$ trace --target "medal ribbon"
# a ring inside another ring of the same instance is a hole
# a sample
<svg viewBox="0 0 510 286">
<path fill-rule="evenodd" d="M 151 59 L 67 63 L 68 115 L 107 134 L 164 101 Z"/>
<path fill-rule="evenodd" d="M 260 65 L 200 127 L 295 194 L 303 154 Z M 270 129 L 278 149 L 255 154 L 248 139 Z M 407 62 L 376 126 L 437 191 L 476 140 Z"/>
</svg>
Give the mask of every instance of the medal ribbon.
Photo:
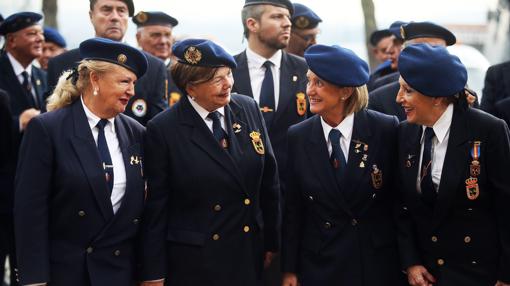
<svg viewBox="0 0 510 286">
<path fill-rule="evenodd" d="M 475 141 L 473 144 L 473 146 L 470 152 L 471 156 L 473 159 L 473 161 L 478 161 L 478 159 L 480 156 L 480 141 Z"/>
</svg>

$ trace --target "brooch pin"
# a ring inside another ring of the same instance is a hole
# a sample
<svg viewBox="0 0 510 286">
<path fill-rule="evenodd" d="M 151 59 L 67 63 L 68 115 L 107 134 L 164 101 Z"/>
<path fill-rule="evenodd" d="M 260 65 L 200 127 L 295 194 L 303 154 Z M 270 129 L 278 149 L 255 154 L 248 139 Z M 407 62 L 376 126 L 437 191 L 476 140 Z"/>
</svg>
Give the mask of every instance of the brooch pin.
<svg viewBox="0 0 510 286">
<path fill-rule="evenodd" d="M 138 165 L 141 161 L 139 157 L 137 156 L 131 156 L 130 159 L 130 164 L 133 165 Z"/>
<path fill-rule="evenodd" d="M 265 149 L 261 138 L 260 137 L 261 134 L 260 133 L 256 131 L 252 131 L 249 135 L 252 140 L 252 143 L 256 152 L 261 155 L 264 155 L 265 153 Z"/>
<path fill-rule="evenodd" d="M 241 132 L 241 125 L 238 123 L 233 123 L 232 127 L 234 131 L 235 134 L 236 132 L 236 134 Z"/>
<path fill-rule="evenodd" d="M 405 166 L 408 168 L 410 168 L 412 166 L 412 162 L 411 160 L 416 156 L 414 155 L 409 154 L 408 153 L 407 158 L 405 162 Z"/>
</svg>

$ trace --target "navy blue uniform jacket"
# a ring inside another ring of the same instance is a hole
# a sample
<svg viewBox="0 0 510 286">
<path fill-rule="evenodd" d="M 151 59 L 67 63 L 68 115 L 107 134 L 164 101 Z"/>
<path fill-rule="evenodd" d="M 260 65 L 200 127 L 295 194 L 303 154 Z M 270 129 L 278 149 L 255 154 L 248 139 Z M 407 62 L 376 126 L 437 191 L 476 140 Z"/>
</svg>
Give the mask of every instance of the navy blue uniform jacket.
<svg viewBox="0 0 510 286">
<path fill-rule="evenodd" d="M 34 118 L 29 124 L 22 143 L 16 179 L 15 208 L 15 228 L 17 253 L 20 283 L 24 285 L 39 282 L 47 282 L 51 285 L 131 285 L 134 278 L 134 241 L 138 228 L 144 200 L 144 181 L 142 177 L 141 164 L 132 164 L 131 156 L 141 157 L 144 131 L 144 127 L 132 119 L 120 113 L 115 119 L 116 132 L 121 148 L 127 177 L 125 194 L 120 207 L 114 215 L 97 147 L 80 100 L 78 98 L 72 105 Z"/>
<path fill-rule="evenodd" d="M 493 286 L 498 279 L 510 284 L 510 214 L 507 209 L 510 204 L 510 181 L 507 174 L 510 169 L 510 145 L 508 128 L 504 122 L 479 110 L 471 108 L 465 109 L 455 106 L 454 113 L 450 129 L 448 145 L 442 171 L 437 200 L 433 209 L 423 203 L 416 189 L 416 183 L 420 153 L 420 140 L 423 127 L 405 122 L 399 126 L 399 151 L 398 164 L 401 192 L 404 204 L 399 215 L 399 238 L 402 260 L 404 268 L 419 264 L 424 265 L 439 282 L 433 285 Z M 471 177 L 470 166 L 472 159 L 470 152 L 475 141 L 480 141 L 480 173 L 477 177 L 479 193 L 477 199 L 468 199 L 465 181 Z"/>
<path fill-rule="evenodd" d="M 510 125 L 510 98 L 506 98 L 498 102 L 495 106 L 495 113 L 494 115 L 504 120 L 507 124 L 508 125 Z"/>
<path fill-rule="evenodd" d="M 143 280 L 166 278 L 168 285 L 220 286 L 237 285 L 256 286 L 260 279 L 264 251 L 277 251 L 279 247 L 280 210 L 279 205 L 279 188 L 277 166 L 261 114 L 255 101 L 247 96 L 232 94 L 230 103 L 225 108 L 225 112 L 229 151 L 225 151 L 217 142 L 203 120 L 191 105 L 187 96 L 182 98 L 178 103 L 149 122 L 147 130 L 145 169 L 148 181 L 148 196 L 143 218 L 142 247 Z M 250 136 L 251 132 L 258 132 L 265 148 L 264 154 L 257 153 Z"/>
<path fill-rule="evenodd" d="M 353 130 L 346 173 L 341 186 L 337 184 L 330 161 L 321 121 L 318 115 L 290 128 L 288 134 L 288 171 L 285 177 L 285 206 L 282 233 L 282 271 L 298 274 L 302 286 L 327 285 L 347 285 L 351 286 L 366 285 L 400 285 L 404 277 L 400 271 L 394 215 L 396 191 L 393 184 L 395 166 L 397 119 L 380 113 L 368 110 L 361 110 L 355 114 Z M 376 167 L 382 174 L 381 179 L 374 182 L 371 176 Z M 353 194 L 351 198 L 347 199 L 344 192 L 349 189 Z"/>
<path fill-rule="evenodd" d="M 142 77 L 137 80 L 135 87 L 135 95 L 129 101 L 124 113 L 129 116 L 135 119 L 140 123 L 144 125 L 157 114 L 168 107 L 165 97 L 167 91 L 165 85 L 167 78 L 167 72 L 163 61 L 145 52 L 148 62 L 147 72 Z M 78 49 L 73 49 L 58 56 L 50 60 L 48 64 L 48 93 L 53 91 L 61 74 L 65 71 L 76 67 L 81 59 Z"/>
<path fill-rule="evenodd" d="M 489 67 L 486 73 L 484 87 L 482 93 L 483 93 L 482 100 L 480 105 L 481 109 L 489 113 L 494 114 L 495 112 L 495 106 L 497 102 L 506 98 L 510 97 L 510 61 L 502 63 Z"/>
<path fill-rule="evenodd" d="M 306 87 L 307 81 L 306 74 L 309 68 L 303 58 L 282 51 L 282 57 L 280 69 L 280 94 L 277 109 L 271 125 L 267 127 L 280 172 L 281 174 L 285 168 L 286 149 L 287 145 L 286 140 L 286 134 L 289 127 L 306 119 L 308 114 L 299 115 L 297 108 L 297 94 L 306 94 Z M 246 52 L 243 52 L 235 56 L 237 67 L 233 72 L 234 80 L 233 92 L 246 95 L 253 97 L 253 95 L 247 61 Z M 308 109 L 308 98 L 307 101 L 307 111 Z"/>
<path fill-rule="evenodd" d="M 401 105 L 396 102 L 396 98 L 400 88 L 399 82 L 397 81 L 380 87 L 374 90 L 369 93 L 369 101 L 368 108 L 385 114 L 397 116 L 400 121 L 406 120 L 406 116 L 404 110 Z"/>
</svg>

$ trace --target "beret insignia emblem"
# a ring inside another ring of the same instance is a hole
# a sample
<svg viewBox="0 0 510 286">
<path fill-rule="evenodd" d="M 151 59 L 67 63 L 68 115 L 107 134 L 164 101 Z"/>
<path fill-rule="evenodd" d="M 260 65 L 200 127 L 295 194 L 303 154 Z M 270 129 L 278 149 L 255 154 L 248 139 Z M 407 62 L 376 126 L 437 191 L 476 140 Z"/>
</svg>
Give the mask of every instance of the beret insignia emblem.
<svg viewBox="0 0 510 286">
<path fill-rule="evenodd" d="M 187 48 L 184 54 L 184 58 L 188 64 L 197 64 L 201 61 L 202 57 L 202 53 L 195 47 L 191 46 Z"/>
</svg>

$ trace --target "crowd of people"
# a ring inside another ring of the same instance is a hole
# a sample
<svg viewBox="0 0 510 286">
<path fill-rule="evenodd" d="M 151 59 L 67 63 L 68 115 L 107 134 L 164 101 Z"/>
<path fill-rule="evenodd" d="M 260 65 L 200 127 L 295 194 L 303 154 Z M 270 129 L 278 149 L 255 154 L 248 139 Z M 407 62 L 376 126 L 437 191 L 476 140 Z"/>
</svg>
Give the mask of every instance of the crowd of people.
<svg viewBox="0 0 510 286">
<path fill-rule="evenodd" d="M 0 59 L 0 263 L 10 260 L 10 285 L 51 285 L 230 286 L 402 285 L 425 286 L 510 286 L 510 181 L 506 177 L 510 169 L 510 98 L 508 62 L 488 69 L 481 103 L 467 85 L 468 71 L 462 62 L 445 48 L 458 42 L 454 33 L 437 23 L 396 21 L 387 28 L 373 32 L 369 40 L 379 65 L 372 70 L 360 56 L 340 45 L 317 44 L 322 19 L 307 6 L 287 0 L 245 0 L 241 16 L 247 48 L 233 56 L 212 40 L 193 38 L 174 40 L 173 30 L 179 20 L 162 11 L 136 11 L 132 0 L 90 0 L 90 18 L 96 37 L 83 40 L 77 49 L 70 49 L 57 30 L 40 25 L 43 15 L 25 10 L 0 19 L 0 36 L 5 39 Z M 138 49 L 123 42 L 130 17 L 137 28 Z"/>
</svg>

